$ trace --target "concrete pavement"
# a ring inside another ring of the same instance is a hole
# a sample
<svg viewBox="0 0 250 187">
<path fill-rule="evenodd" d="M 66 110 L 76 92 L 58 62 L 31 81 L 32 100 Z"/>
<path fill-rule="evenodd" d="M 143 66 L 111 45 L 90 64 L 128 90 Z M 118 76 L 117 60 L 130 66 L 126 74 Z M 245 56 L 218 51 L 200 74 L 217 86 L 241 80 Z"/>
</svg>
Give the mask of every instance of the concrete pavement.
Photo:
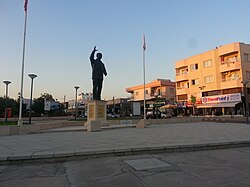
<svg viewBox="0 0 250 187">
<path fill-rule="evenodd" d="M 198 122 L 196 123 L 159 124 L 157 124 L 148 126 L 148 128 L 142 129 L 131 128 L 104 130 L 100 132 L 89 133 L 82 130 L 70 129 L 66 131 L 35 134 L 8 136 L 0 137 L 0 164 L 7 164 L 19 162 L 25 162 L 64 161 L 68 160 L 117 155 L 125 155 L 151 153 L 202 150 L 243 146 L 250 146 L 250 126 L 239 123 Z"/>
<path fill-rule="evenodd" d="M 47 187 L 49 186 L 58 187 L 126 187 L 130 186 L 135 187 L 250 187 L 250 147 L 225 149 L 205 151 L 178 153 L 147 154 L 139 155 L 121 156 L 98 158 L 93 159 L 62 162 L 27 164 L 5 165 L 0 165 L 0 186 L 7 187 Z"/>
</svg>

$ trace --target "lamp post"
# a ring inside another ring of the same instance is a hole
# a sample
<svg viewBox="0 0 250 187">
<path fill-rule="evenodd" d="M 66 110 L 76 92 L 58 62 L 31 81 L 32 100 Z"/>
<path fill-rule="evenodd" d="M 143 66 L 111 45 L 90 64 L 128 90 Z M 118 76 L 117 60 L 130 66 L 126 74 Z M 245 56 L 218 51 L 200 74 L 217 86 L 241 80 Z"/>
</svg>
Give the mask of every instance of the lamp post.
<svg viewBox="0 0 250 187">
<path fill-rule="evenodd" d="M 246 85 L 250 82 L 248 81 L 244 81 L 240 82 L 243 84 L 243 90 L 245 98 L 245 104 L 244 102 L 245 108 L 246 122 L 247 125 L 248 123 L 249 109 L 248 98 L 247 89 Z"/>
<path fill-rule="evenodd" d="M 7 102 L 8 96 L 8 85 L 12 82 L 8 81 L 3 81 L 3 82 L 6 86 L 6 92 L 5 97 L 6 101 L 5 114 L 5 122 L 7 122 L 8 115 L 7 112 L 7 104 L 8 100 Z"/>
<path fill-rule="evenodd" d="M 38 76 L 34 74 L 30 74 L 28 75 L 31 79 L 31 86 L 30 97 L 30 101 L 29 116 L 29 124 L 31 124 L 31 119 L 32 105 L 32 100 L 33 86 L 33 80 Z"/>
<path fill-rule="evenodd" d="M 76 118 L 78 111 L 77 96 L 77 91 L 79 88 L 79 86 L 75 86 L 74 88 L 76 89 L 75 102 L 75 121 L 76 119 Z"/>
</svg>

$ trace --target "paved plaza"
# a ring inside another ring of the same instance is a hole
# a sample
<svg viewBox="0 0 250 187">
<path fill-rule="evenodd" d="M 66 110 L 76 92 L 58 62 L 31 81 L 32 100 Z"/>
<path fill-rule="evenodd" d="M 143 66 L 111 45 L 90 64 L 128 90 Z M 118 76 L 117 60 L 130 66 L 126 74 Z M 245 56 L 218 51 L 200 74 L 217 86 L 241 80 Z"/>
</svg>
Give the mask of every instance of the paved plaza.
<svg viewBox="0 0 250 187">
<path fill-rule="evenodd" d="M 62 162 L 25 164 L 11 165 L 0 165 L 0 186 L 3 187 L 89 187 L 153 187 L 250 187 L 250 147 L 238 148 L 178 153 L 149 154 L 126 156 L 97 158 L 92 159 Z M 134 163 L 134 165 L 129 164 Z"/>
<path fill-rule="evenodd" d="M 226 123 L 204 122 L 198 122 L 196 123 L 162 124 L 149 125 L 147 128 L 141 129 L 134 128 L 110 129 L 103 130 L 100 132 L 92 132 L 92 133 L 81 130 L 81 126 L 76 132 L 76 127 L 72 128 L 72 131 L 69 130 L 60 132 L 46 132 L 39 134 L 34 134 L 7 136 L 0 137 L 0 164 L 8 164 L 12 162 L 25 161 L 38 161 L 44 159 L 48 161 L 64 160 L 117 155 L 125 155 L 162 152 L 188 151 L 197 150 L 204 150 L 216 148 L 224 148 L 223 145 L 230 147 L 241 146 L 246 146 L 250 144 L 250 126 L 242 123 Z"/>
</svg>

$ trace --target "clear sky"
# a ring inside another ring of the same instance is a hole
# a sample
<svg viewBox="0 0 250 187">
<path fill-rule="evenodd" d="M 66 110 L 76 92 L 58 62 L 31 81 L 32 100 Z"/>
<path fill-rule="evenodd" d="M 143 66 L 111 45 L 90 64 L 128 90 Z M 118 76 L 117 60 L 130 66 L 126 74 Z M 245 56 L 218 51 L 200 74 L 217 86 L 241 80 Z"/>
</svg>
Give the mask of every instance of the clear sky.
<svg viewBox="0 0 250 187">
<path fill-rule="evenodd" d="M 54 98 L 62 101 L 64 96 L 69 100 L 74 98 L 75 94 L 74 86 L 78 84 L 80 92 L 92 92 L 91 68 L 89 60 L 90 53 L 96 44 L 98 51 L 103 53 L 103 60 L 109 75 L 105 77 L 102 95 L 102 99 L 109 99 L 113 97 L 125 97 L 130 95 L 124 90 L 128 87 L 143 84 L 142 47 L 142 34 L 146 35 L 147 48 L 146 53 L 146 83 L 159 78 L 164 78 L 175 81 L 175 62 L 211 49 L 217 46 L 237 42 L 250 43 L 250 0 L 29 0 L 26 44 L 24 80 L 24 90 L 23 97 L 30 98 L 30 83 L 29 72 L 39 75 L 34 81 L 34 98 L 39 97 L 42 92 L 52 94 Z M 9 86 L 9 97 L 17 98 L 21 83 L 21 75 L 22 53 L 24 21 L 24 0 L 0 0 L 0 81 L 7 80 L 12 82 Z M 5 85 L 0 83 L 0 97 L 5 95 Z"/>
</svg>

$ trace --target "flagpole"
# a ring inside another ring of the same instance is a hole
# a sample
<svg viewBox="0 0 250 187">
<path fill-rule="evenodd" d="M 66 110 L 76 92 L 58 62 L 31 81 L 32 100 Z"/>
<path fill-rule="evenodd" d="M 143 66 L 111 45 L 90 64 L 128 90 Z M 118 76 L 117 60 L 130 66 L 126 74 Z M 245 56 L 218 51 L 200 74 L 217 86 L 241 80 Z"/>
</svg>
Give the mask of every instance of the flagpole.
<svg viewBox="0 0 250 187">
<path fill-rule="evenodd" d="M 145 82 L 145 54 L 146 46 L 145 39 L 145 35 L 143 35 L 143 73 L 144 87 L 144 119 L 146 119 L 146 97 Z"/>
<path fill-rule="evenodd" d="M 25 52 L 26 36 L 26 32 L 27 16 L 27 4 L 25 4 L 25 16 L 24 31 L 23 46 L 23 50 L 22 63 L 21 78 L 21 84 L 20 99 L 19 112 L 19 116 L 18 125 L 22 125 L 23 124 L 22 117 L 22 111 L 23 95 L 23 86 L 24 70 L 24 66 L 25 56 Z"/>
</svg>

